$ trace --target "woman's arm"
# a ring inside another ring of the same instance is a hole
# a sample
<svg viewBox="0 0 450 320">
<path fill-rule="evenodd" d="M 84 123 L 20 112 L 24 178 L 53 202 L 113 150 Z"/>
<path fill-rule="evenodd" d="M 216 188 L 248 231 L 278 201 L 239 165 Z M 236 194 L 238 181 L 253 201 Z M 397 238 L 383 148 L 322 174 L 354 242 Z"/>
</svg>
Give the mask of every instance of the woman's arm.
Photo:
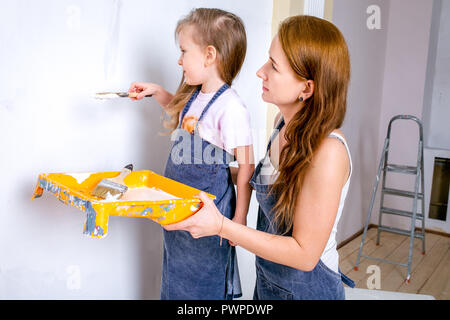
<svg viewBox="0 0 450 320">
<path fill-rule="evenodd" d="M 305 176 L 302 189 L 297 199 L 292 236 L 284 236 L 274 235 L 253 229 L 233 222 L 227 218 L 223 218 L 214 205 L 213 201 L 202 193 L 200 197 L 204 203 L 204 207 L 190 218 L 174 225 L 163 226 L 167 230 L 175 230 L 182 229 L 191 232 L 193 237 L 199 237 L 218 234 L 223 237 L 265 259 L 305 271 L 310 271 L 315 267 L 326 245 L 334 223 L 339 204 L 341 191 L 348 174 L 349 162 L 345 147 L 339 140 L 326 138 L 316 153 L 310 168 Z"/>
<path fill-rule="evenodd" d="M 328 241 L 336 216 L 339 206 L 341 190 L 347 178 L 349 162 L 345 148 L 341 142 L 335 139 L 326 139 L 318 151 L 305 177 L 302 189 L 298 197 L 295 211 L 293 232 L 291 237 L 273 235 L 248 228 L 245 232 L 241 227 L 233 224 L 228 221 L 224 221 L 221 234 L 224 237 L 265 259 L 306 271 L 312 270 L 318 262 Z"/>
</svg>

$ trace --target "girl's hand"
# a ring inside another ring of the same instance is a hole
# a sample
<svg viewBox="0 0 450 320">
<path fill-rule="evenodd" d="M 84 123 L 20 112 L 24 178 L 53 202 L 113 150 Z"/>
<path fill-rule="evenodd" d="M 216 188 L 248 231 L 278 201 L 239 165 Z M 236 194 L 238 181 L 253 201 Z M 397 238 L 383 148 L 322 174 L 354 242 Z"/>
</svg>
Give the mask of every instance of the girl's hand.
<svg viewBox="0 0 450 320">
<path fill-rule="evenodd" d="M 131 88 L 127 91 L 130 93 L 136 92 L 140 94 L 135 98 L 130 98 L 133 100 L 140 100 L 147 95 L 155 95 L 160 91 L 161 87 L 159 85 L 152 83 L 137 82 L 133 82 L 130 87 Z"/>
<path fill-rule="evenodd" d="M 200 199 L 203 203 L 203 207 L 196 213 L 192 216 L 187 219 L 177 223 L 168 225 L 161 226 L 168 231 L 179 230 L 184 230 L 189 232 L 193 238 L 198 238 L 208 236 L 218 235 L 221 230 L 223 222 L 224 217 L 218 210 L 212 199 L 207 196 L 203 191 L 199 194 L 193 197 Z"/>
</svg>

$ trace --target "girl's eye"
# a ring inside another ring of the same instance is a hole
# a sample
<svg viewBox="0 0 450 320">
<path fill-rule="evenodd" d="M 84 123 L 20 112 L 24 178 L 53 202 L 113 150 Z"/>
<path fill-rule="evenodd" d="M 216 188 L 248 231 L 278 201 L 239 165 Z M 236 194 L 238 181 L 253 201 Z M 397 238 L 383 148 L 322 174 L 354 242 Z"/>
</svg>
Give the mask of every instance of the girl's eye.
<svg viewBox="0 0 450 320">
<path fill-rule="evenodd" d="M 271 63 L 272 67 L 276 72 L 277 70 L 277 69 L 273 63 Z"/>
</svg>

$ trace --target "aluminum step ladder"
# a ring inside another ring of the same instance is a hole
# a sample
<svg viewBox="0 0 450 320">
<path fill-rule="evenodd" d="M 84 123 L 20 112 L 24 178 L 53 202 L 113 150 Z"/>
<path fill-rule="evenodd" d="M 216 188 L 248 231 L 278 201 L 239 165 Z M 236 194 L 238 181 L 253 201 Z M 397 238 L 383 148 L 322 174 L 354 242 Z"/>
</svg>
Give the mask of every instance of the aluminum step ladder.
<svg viewBox="0 0 450 320">
<path fill-rule="evenodd" d="M 422 123 L 417 117 L 409 115 L 399 115 L 394 117 L 390 120 L 384 145 L 377 173 L 376 180 L 373 190 L 367 218 L 354 270 L 358 270 L 361 257 L 382 262 L 403 266 L 408 268 L 407 276 L 405 281 L 409 284 L 411 272 L 412 255 L 414 238 L 418 238 L 422 239 L 422 255 L 425 255 L 425 239 L 424 196 L 424 179 L 423 156 L 423 128 Z M 379 245 L 380 239 L 380 235 L 381 231 L 410 236 L 408 262 L 407 264 L 392 261 L 363 255 L 362 252 L 367 232 L 380 179 L 382 174 L 382 184 L 376 244 Z M 390 164 L 388 161 L 389 148 L 392 123 L 398 120 L 411 120 L 416 122 L 419 128 L 419 139 L 417 161 L 416 167 L 410 166 Z M 386 174 L 389 172 L 394 172 L 406 174 L 415 175 L 415 183 L 414 192 L 389 188 L 386 187 Z M 385 194 L 413 198 L 413 207 L 412 212 L 384 207 L 384 196 Z M 382 214 L 388 214 L 402 216 L 411 218 L 411 230 L 404 230 L 382 225 Z M 422 220 L 422 230 L 419 232 L 415 231 L 416 220 Z M 421 212 L 417 213 L 418 203 L 419 199 L 421 202 Z"/>
</svg>

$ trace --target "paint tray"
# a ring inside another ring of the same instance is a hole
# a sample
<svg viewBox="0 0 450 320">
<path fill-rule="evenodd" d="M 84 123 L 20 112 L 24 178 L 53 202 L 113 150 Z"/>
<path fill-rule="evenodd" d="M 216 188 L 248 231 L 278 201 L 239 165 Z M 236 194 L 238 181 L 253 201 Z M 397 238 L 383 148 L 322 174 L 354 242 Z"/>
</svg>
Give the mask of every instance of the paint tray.
<svg viewBox="0 0 450 320">
<path fill-rule="evenodd" d="M 160 200 L 105 200 L 90 194 L 102 179 L 118 176 L 121 172 L 76 173 L 72 174 L 66 173 L 56 173 L 40 174 L 34 191 L 32 199 L 40 197 L 44 190 L 49 191 L 65 204 L 73 206 L 87 213 L 86 222 L 82 232 L 90 237 L 101 238 L 107 235 L 109 216 L 134 217 L 147 218 L 163 225 L 175 223 L 183 220 L 197 212 L 202 206 L 202 200 L 192 197 L 202 191 L 167 178 L 148 170 L 131 172 L 124 180 L 129 189 L 144 187 L 151 188 L 168 193 L 180 199 Z M 207 194 L 211 199 L 215 199 L 215 195 Z"/>
</svg>

